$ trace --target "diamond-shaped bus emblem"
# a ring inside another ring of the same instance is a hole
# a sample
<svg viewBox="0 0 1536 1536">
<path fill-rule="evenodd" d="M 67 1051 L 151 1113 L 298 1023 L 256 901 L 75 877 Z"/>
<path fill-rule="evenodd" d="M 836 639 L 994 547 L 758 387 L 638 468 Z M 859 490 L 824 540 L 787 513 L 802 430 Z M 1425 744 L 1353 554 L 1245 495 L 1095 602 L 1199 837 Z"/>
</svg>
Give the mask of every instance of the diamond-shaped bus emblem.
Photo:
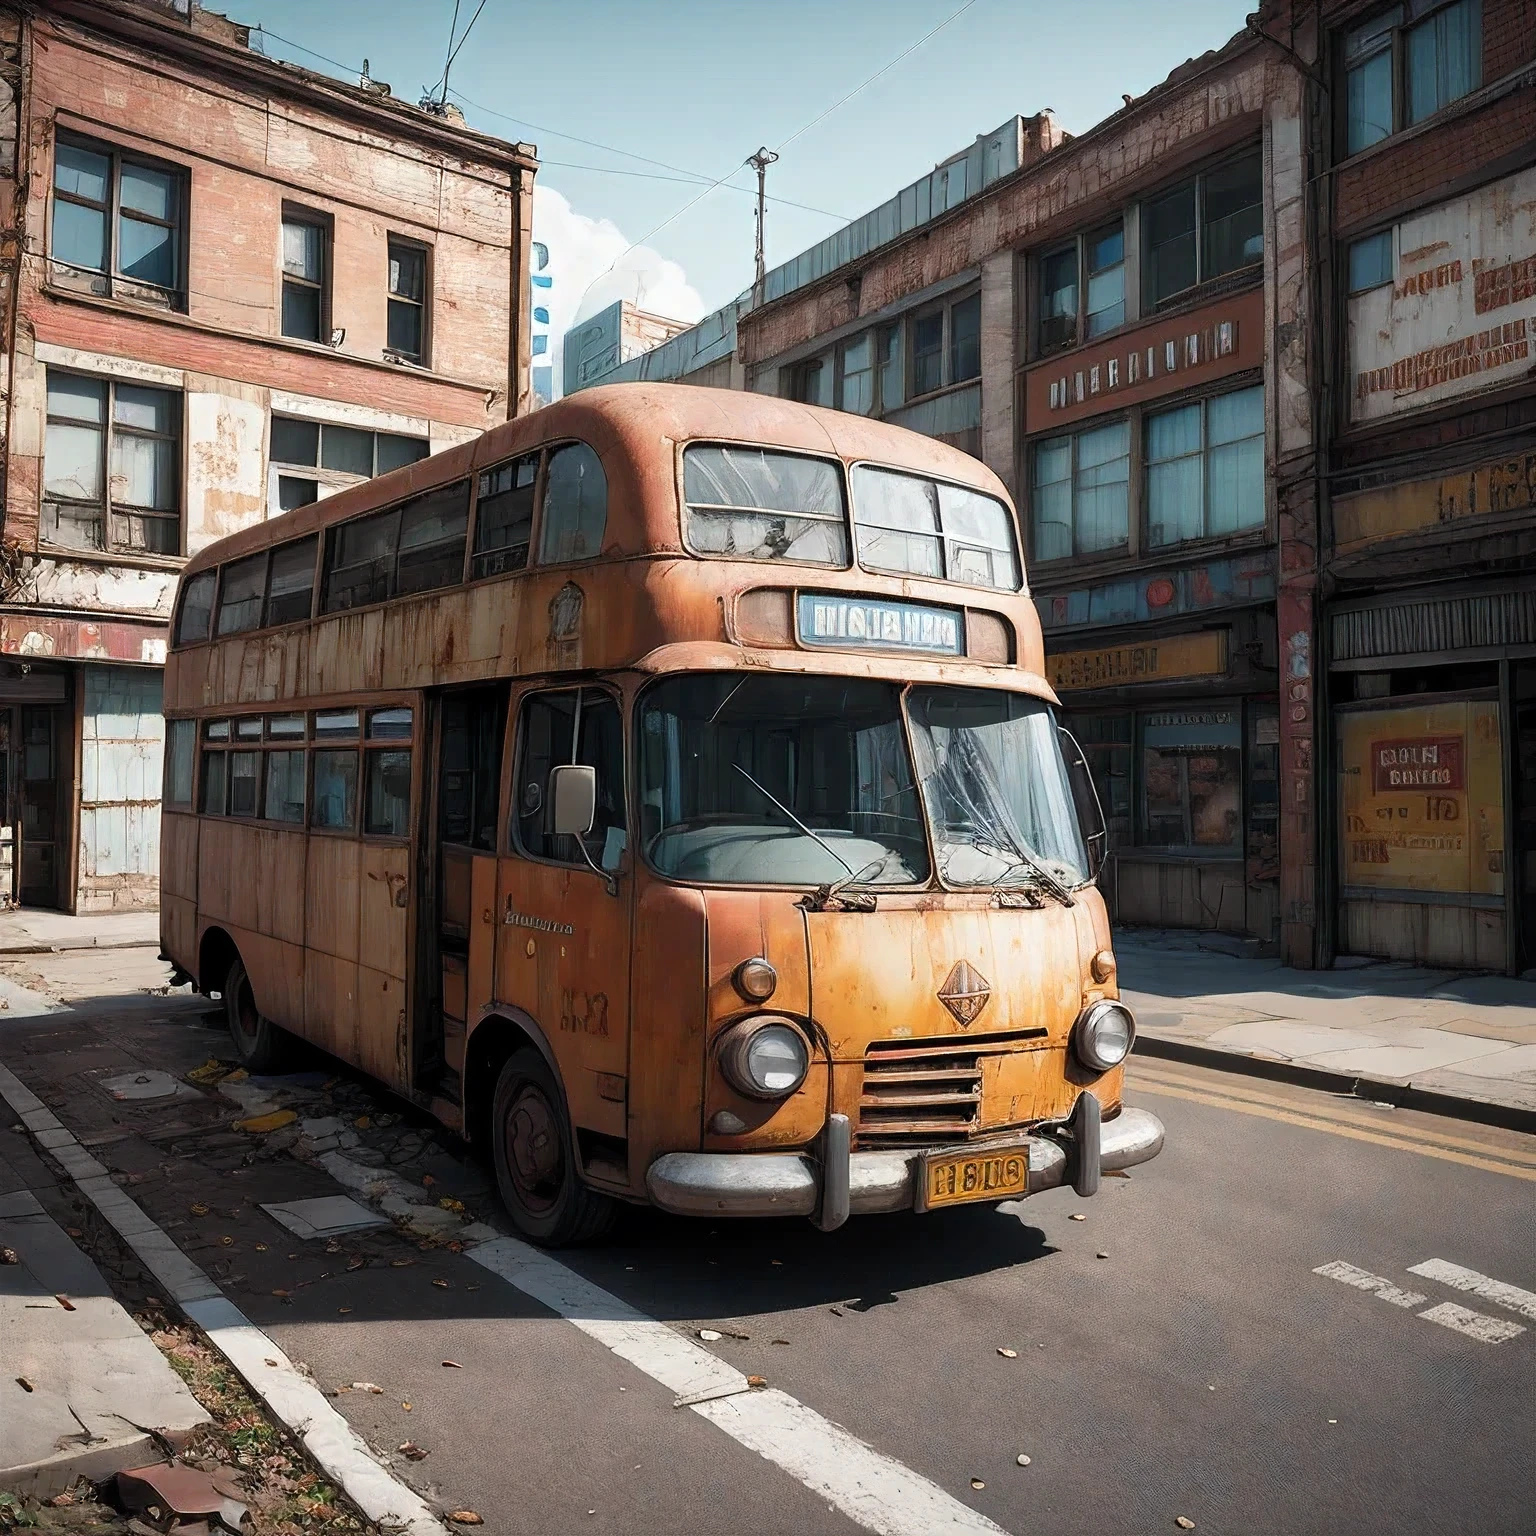
<svg viewBox="0 0 1536 1536">
<path fill-rule="evenodd" d="M 967 960 L 961 960 L 955 964 L 938 993 L 938 998 L 963 1028 L 968 1027 L 982 1012 L 990 997 L 990 984 Z"/>
</svg>

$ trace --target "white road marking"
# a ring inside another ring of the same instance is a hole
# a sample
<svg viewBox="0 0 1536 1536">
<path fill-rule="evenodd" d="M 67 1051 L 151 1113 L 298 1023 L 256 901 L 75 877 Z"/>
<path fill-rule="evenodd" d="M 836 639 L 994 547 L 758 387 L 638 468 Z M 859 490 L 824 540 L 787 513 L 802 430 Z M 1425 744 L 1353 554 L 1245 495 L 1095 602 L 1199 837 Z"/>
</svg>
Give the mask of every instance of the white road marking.
<svg viewBox="0 0 1536 1536">
<path fill-rule="evenodd" d="M 1412 1308 L 1429 1299 L 1425 1295 L 1400 1289 L 1384 1278 L 1342 1261 L 1332 1261 L 1314 1269 L 1313 1273 L 1332 1278 L 1360 1290 L 1372 1293 L 1379 1299 L 1401 1308 Z"/>
<path fill-rule="evenodd" d="M 1510 1284 L 1496 1280 L 1445 1260 L 1436 1258 L 1409 1267 L 1409 1272 L 1444 1284 L 1452 1288 L 1475 1294 L 1520 1313 L 1530 1319 L 1536 1320 L 1536 1294 Z"/>
<path fill-rule="evenodd" d="M 788 1473 L 861 1526 L 881 1536 L 1005 1536 L 1002 1529 L 902 1463 L 880 1453 L 785 1392 L 771 1388 L 749 1391 L 743 1374 L 707 1350 L 576 1273 L 551 1256 L 514 1238 L 498 1238 L 469 1249 L 468 1256 L 558 1314 L 679 1397 L 720 1387 L 735 1389 L 730 1396 L 695 1404 L 689 1409 Z"/>
<path fill-rule="evenodd" d="M 1421 1319 L 1433 1321 L 1483 1342 L 1494 1344 L 1506 1341 L 1526 1331 L 1522 1325 L 1482 1314 L 1447 1301 L 1418 1314 Z"/>
</svg>

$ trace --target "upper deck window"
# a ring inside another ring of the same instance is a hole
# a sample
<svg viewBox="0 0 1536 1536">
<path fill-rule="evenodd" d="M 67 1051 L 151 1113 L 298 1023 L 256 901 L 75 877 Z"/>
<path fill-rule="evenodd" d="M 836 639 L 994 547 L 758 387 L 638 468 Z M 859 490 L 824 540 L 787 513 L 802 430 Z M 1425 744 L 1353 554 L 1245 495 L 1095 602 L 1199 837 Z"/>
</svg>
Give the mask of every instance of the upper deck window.
<svg viewBox="0 0 1536 1536">
<path fill-rule="evenodd" d="M 606 476 L 596 453 L 585 443 L 572 443 L 556 449 L 549 458 L 543 500 L 543 516 L 539 560 L 544 565 L 595 558 L 600 554 L 606 528 L 607 508 Z"/>
<path fill-rule="evenodd" d="M 836 462 L 750 447 L 692 446 L 685 451 L 684 462 L 687 543 L 696 553 L 745 559 L 789 561 L 842 567 L 848 564 L 847 524 L 841 477 Z"/>
<path fill-rule="evenodd" d="M 1011 518 L 1002 502 L 971 489 L 861 464 L 852 471 L 853 496 L 860 562 L 868 569 L 918 575 L 1011 591 L 1019 587 L 1019 570 Z"/>
<path fill-rule="evenodd" d="M 337 525 L 329 531 L 321 612 L 332 613 L 452 584 L 462 579 L 469 492 L 468 479 L 425 493 L 389 510 Z"/>
<path fill-rule="evenodd" d="M 216 571 L 208 570 L 197 574 L 188 580 L 183 587 L 174 643 L 179 646 L 208 640 L 216 580 Z"/>
<path fill-rule="evenodd" d="M 472 576 L 478 578 L 526 568 L 529 556 L 539 456 L 537 452 L 494 466 L 479 475 Z"/>
</svg>

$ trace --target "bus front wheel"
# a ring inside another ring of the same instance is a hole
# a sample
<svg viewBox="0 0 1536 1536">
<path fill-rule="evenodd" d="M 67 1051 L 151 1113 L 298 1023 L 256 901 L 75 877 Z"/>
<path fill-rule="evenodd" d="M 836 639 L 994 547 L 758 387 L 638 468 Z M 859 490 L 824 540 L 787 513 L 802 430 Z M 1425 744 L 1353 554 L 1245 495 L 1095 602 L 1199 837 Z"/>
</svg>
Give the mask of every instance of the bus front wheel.
<svg viewBox="0 0 1536 1536">
<path fill-rule="evenodd" d="M 617 1218 L 617 1202 L 584 1186 L 572 1161 L 574 1141 L 560 1088 L 544 1058 L 537 1050 L 526 1046 L 507 1059 L 498 1079 L 493 1108 L 493 1143 L 495 1167 L 501 1199 L 516 1226 L 525 1236 L 542 1245 L 556 1247 L 589 1242 L 603 1235 Z"/>
<path fill-rule="evenodd" d="M 238 1060 L 247 1071 L 260 1074 L 275 1070 L 281 1063 L 284 1043 L 283 1032 L 277 1025 L 260 1013 L 242 960 L 237 956 L 231 966 L 223 991 L 228 1025 Z"/>
</svg>

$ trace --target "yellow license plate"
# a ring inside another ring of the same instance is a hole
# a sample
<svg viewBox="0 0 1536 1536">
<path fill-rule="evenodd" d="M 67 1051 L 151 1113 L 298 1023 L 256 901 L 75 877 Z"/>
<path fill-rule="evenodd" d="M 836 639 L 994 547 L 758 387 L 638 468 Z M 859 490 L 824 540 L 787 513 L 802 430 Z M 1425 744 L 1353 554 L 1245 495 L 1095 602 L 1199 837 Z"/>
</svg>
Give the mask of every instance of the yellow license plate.
<svg viewBox="0 0 1536 1536">
<path fill-rule="evenodd" d="M 952 1204 L 1015 1198 L 1028 1192 L 1028 1153 L 1026 1148 L 997 1150 L 933 1153 L 925 1158 L 923 1170 L 923 1201 L 918 1209 L 925 1210 Z"/>
</svg>

